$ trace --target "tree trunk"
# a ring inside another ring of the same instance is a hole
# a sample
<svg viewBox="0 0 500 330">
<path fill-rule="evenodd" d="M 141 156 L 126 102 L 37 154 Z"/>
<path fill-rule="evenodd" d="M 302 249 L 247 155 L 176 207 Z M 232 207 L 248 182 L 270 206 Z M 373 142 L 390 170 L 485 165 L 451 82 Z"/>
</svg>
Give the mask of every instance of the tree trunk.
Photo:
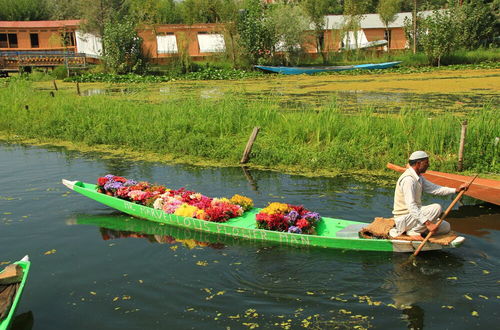
<svg viewBox="0 0 500 330">
<path fill-rule="evenodd" d="M 413 30 L 412 35 L 413 33 L 413 54 L 417 53 L 416 52 L 417 36 L 417 0 L 413 0 L 413 9 L 412 16 Z"/>
</svg>

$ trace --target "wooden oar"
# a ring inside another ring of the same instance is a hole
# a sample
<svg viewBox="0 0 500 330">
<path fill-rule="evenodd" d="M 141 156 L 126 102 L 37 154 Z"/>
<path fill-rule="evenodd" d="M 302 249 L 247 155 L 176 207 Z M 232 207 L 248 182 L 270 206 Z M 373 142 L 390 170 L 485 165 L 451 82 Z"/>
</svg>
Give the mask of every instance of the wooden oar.
<svg viewBox="0 0 500 330">
<path fill-rule="evenodd" d="M 461 190 L 459 193 L 446 210 L 443 215 L 437 223 L 437 228 L 439 227 L 442 222 L 447 216 L 456 203 L 458 202 L 464 193 L 478 176 L 479 175 L 475 175 L 467 185 L 465 190 Z M 434 232 L 430 231 L 417 249 L 413 254 L 412 257 L 416 257 L 430 237 L 431 237 L 433 233 Z"/>
</svg>

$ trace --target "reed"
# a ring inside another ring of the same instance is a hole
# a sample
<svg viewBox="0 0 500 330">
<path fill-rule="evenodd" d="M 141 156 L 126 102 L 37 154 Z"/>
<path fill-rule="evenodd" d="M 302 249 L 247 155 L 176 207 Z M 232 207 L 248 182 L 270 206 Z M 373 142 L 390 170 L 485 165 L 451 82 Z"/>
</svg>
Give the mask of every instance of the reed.
<svg viewBox="0 0 500 330">
<path fill-rule="evenodd" d="M 469 122 L 465 161 L 465 168 L 472 171 L 500 173 L 500 167 L 496 158 L 500 147 L 494 140 L 500 135 L 500 118 L 497 107 L 486 105 L 478 111 L 471 111 L 463 118 L 448 110 L 430 114 L 422 110 L 406 108 L 397 113 L 382 113 L 366 108 L 356 113 L 346 113 L 333 99 L 316 110 L 297 111 L 282 109 L 277 102 L 270 99 L 250 101 L 240 97 L 228 95 L 218 99 L 203 99 L 196 97 L 188 97 L 155 104 L 101 95 L 89 97 L 77 97 L 73 94 L 60 92 L 53 98 L 45 91 L 33 90 L 30 82 L 20 80 L 10 82 L 0 89 L 0 131 L 6 134 L 15 134 L 26 138 L 55 139 L 73 142 L 82 142 L 91 146 L 103 144 L 134 150 L 181 156 L 199 157 L 225 164 L 238 164 L 249 135 L 254 126 L 261 126 L 261 131 L 254 145 L 250 163 L 269 167 L 298 166 L 310 172 L 318 169 L 335 170 L 381 170 L 387 162 L 404 163 L 408 155 L 414 150 L 423 149 L 433 154 L 433 169 L 453 171 L 456 167 L 461 121 L 466 118 Z"/>
</svg>

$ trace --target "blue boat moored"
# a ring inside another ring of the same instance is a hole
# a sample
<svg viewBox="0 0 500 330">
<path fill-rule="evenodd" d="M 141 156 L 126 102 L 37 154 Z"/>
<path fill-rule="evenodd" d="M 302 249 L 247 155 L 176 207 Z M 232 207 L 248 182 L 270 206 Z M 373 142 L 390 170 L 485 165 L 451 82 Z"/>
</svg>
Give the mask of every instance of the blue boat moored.
<svg viewBox="0 0 500 330">
<path fill-rule="evenodd" d="M 388 62 L 373 64 L 374 63 L 357 65 L 339 66 L 332 66 L 310 67 L 294 67 L 272 66 L 263 66 L 257 65 L 255 67 L 268 72 L 279 73 L 288 75 L 307 74 L 313 74 L 321 72 L 331 72 L 351 70 L 360 69 L 366 69 L 370 70 L 377 69 L 384 69 L 388 68 L 393 67 L 401 63 L 401 61 L 396 61 L 392 62 Z"/>
</svg>

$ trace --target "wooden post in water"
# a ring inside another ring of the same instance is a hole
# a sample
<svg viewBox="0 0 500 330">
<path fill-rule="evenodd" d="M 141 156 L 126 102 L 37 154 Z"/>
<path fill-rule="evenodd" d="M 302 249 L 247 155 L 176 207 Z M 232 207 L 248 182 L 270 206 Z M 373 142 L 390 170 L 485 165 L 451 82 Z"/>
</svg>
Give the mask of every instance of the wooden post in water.
<svg viewBox="0 0 500 330">
<path fill-rule="evenodd" d="M 58 91 L 58 88 L 55 80 L 53 80 L 53 84 L 56 91 Z"/>
<path fill-rule="evenodd" d="M 81 96 L 79 82 L 77 82 L 76 85 L 77 92 L 78 96 Z"/>
<path fill-rule="evenodd" d="M 248 162 L 250 153 L 254 142 L 255 142 L 257 135 L 260 129 L 260 127 L 255 127 L 252 132 L 250 137 L 245 148 L 240 164 L 244 164 L 244 163 Z"/>
<path fill-rule="evenodd" d="M 463 169 L 463 163 L 464 149 L 466 134 L 468 122 L 465 119 L 462 123 L 461 130 L 460 144 L 459 148 L 458 163 L 458 171 L 462 171 Z"/>
</svg>

